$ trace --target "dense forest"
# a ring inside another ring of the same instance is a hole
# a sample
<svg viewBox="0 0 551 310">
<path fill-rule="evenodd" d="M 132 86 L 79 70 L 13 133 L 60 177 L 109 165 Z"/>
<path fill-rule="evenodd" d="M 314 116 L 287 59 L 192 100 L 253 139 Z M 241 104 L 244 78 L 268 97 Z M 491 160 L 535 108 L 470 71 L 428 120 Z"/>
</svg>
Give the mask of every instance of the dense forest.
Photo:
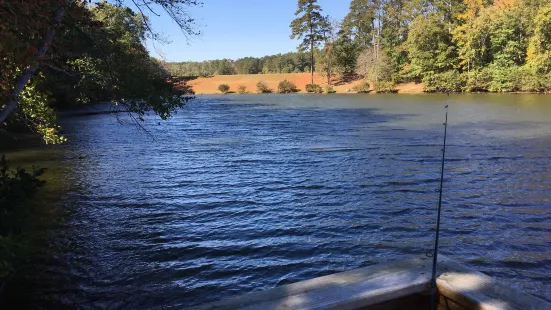
<svg viewBox="0 0 551 310">
<path fill-rule="evenodd" d="M 470 92 L 545 91 L 551 89 L 551 2 L 547 0 L 365 0 L 351 0 L 349 12 L 340 22 L 324 14 L 316 0 L 299 0 L 295 21 L 291 24 L 292 38 L 302 39 L 298 53 L 281 54 L 259 58 L 249 57 L 233 61 L 227 59 L 201 62 L 167 63 L 166 68 L 171 74 L 181 76 L 206 76 L 218 74 L 244 74 L 309 72 L 312 62 L 316 71 L 328 77 L 328 81 L 340 78 L 348 73 L 357 73 L 371 81 L 396 83 L 411 82 L 424 82 L 426 92 Z"/>
<path fill-rule="evenodd" d="M 310 61 L 307 54 L 301 53 L 287 53 L 285 54 L 280 54 L 258 58 L 252 57 L 241 58 L 234 61 L 230 59 L 212 60 L 200 62 L 173 62 L 165 63 L 166 68 L 173 76 L 195 76 L 206 77 L 214 75 L 252 74 L 287 73 L 293 73 L 310 72 Z"/>
</svg>

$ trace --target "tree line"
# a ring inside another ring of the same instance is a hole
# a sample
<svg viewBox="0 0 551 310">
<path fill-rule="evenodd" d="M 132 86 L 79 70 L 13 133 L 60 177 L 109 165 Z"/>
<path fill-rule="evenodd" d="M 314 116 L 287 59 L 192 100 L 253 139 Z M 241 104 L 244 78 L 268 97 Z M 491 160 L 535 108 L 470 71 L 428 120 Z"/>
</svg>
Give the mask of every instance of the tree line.
<svg viewBox="0 0 551 310">
<path fill-rule="evenodd" d="M 551 1 L 544 0 L 352 0 L 348 13 L 342 21 L 336 21 L 322 14 L 322 9 L 315 0 L 298 0 L 297 18 L 290 25 L 292 31 L 291 38 L 303 39 L 298 50 L 310 52 L 317 71 L 327 76 L 330 84 L 332 76 L 355 72 L 375 82 L 425 82 L 425 91 L 432 92 L 490 91 L 494 92 L 511 91 L 543 91 L 551 89 Z"/>
<path fill-rule="evenodd" d="M 165 67 L 172 76 L 193 76 L 206 77 L 214 75 L 254 74 L 285 73 L 298 73 L 310 71 L 310 61 L 308 57 L 305 53 L 295 52 L 266 56 L 258 58 L 254 57 L 246 57 L 235 60 L 227 59 L 211 60 L 199 62 L 188 61 L 186 62 L 169 62 L 164 64 Z"/>
<path fill-rule="evenodd" d="M 551 1 L 544 0 L 351 0 L 348 14 L 340 21 L 323 14 L 323 10 L 316 0 L 298 0 L 295 20 L 290 24 L 291 38 L 301 40 L 297 53 L 280 54 L 258 58 L 248 57 L 235 60 L 228 59 L 198 62 L 168 63 L 164 65 L 173 76 L 207 76 L 221 74 L 240 74 L 317 72 L 326 77 L 328 83 L 351 76 L 358 75 L 372 81 L 373 85 L 390 89 L 395 83 L 424 82 L 426 92 L 472 92 L 545 91 L 551 89 Z"/>
</svg>

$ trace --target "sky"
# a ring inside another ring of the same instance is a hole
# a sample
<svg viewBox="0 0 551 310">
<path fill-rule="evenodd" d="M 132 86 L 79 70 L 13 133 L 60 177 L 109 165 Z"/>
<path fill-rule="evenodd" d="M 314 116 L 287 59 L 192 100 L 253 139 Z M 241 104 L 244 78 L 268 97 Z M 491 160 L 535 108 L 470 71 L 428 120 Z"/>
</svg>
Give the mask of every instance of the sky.
<svg viewBox="0 0 551 310">
<path fill-rule="evenodd" d="M 201 36 L 187 39 L 178 27 L 166 14 L 159 17 L 150 15 L 154 30 L 164 34 L 172 43 L 164 44 L 148 42 L 148 47 L 152 56 L 170 61 L 200 61 L 226 58 L 235 59 L 250 56 L 256 57 L 296 51 L 299 41 L 290 39 L 290 22 L 295 18 L 294 14 L 297 8 L 297 0 L 201 0 L 205 3 L 200 7 L 195 7 L 190 10 L 191 16 L 196 19 L 197 29 L 203 32 Z M 340 20 L 347 14 L 350 2 L 349 0 L 318 0 L 324 14 Z"/>
</svg>

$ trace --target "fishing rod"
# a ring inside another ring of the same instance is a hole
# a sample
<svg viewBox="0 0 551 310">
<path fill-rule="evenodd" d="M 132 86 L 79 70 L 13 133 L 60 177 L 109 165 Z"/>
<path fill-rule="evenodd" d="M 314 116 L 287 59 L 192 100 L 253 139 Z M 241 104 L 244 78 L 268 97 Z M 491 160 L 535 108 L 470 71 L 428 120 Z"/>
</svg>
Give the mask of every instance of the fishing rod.
<svg viewBox="0 0 551 310">
<path fill-rule="evenodd" d="M 445 108 L 446 109 L 444 127 L 444 138 L 443 142 L 441 166 L 440 177 L 439 198 L 438 202 L 436 231 L 435 238 L 434 251 L 432 256 L 433 260 L 432 271 L 432 275 L 430 285 L 431 285 L 430 302 L 430 310 L 435 310 L 436 304 L 436 295 L 437 291 L 436 282 L 436 270 L 438 251 L 439 239 L 440 225 L 441 213 L 442 199 L 443 187 L 444 175 L 445 159 L 446 143 L 447 135 L 448 115 L 449 97 L 449 93 L 447 93 L 447 98 Z"/>
</svg>

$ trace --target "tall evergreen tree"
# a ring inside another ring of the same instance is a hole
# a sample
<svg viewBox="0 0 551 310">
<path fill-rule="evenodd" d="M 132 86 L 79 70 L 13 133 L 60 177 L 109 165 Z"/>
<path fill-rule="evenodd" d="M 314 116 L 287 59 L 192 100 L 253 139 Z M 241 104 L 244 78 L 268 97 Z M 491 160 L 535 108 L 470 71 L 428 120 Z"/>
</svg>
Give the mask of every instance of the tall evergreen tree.
<svg viewBox="0 0 551 310">
<path fill-rule="evenodd" d="M 322 10 L 320 6 L 317 4 L 317 0 L 298 0 L 298 8 L 294 15 L 298 17 L 292 21 L 290 25 L 292 32 L 291 39 L 302 38 L 302 42 L 299 46 L 299 52 L 309 51 L 311 60 L 310 68 L 311 76 L 311 83 L 314 84 L 314 57 L 315 49 L 319 47 L 330 27 L 328 20 L 321 14 Z"/>
<path fill-rule="evenodd" d="M 383 5 L 383 9 L 381 37 L 382 50 L 388 57 L 389 64 L 395 74 L 399 72 L 407 62 L 407 53 L 404 47 L 404 43 L 407 38 L 409 29 L 408 27 L 411 22 L 411 18 L 408 9 L 408 1 L 404 0 L 386 0 Z"/>
<path fill-rule="evenodd" d="M 356 44 L 362 49 L 373 46 L 374 42 L 375 42 L 376 30 L 377 9 L 379 5 L 380 0 L 352 0 L 350 6 L 349 12 L 345 17 L 343 21 L 343 28 L 352 38 L 355 44 Z"/>
</svg>

